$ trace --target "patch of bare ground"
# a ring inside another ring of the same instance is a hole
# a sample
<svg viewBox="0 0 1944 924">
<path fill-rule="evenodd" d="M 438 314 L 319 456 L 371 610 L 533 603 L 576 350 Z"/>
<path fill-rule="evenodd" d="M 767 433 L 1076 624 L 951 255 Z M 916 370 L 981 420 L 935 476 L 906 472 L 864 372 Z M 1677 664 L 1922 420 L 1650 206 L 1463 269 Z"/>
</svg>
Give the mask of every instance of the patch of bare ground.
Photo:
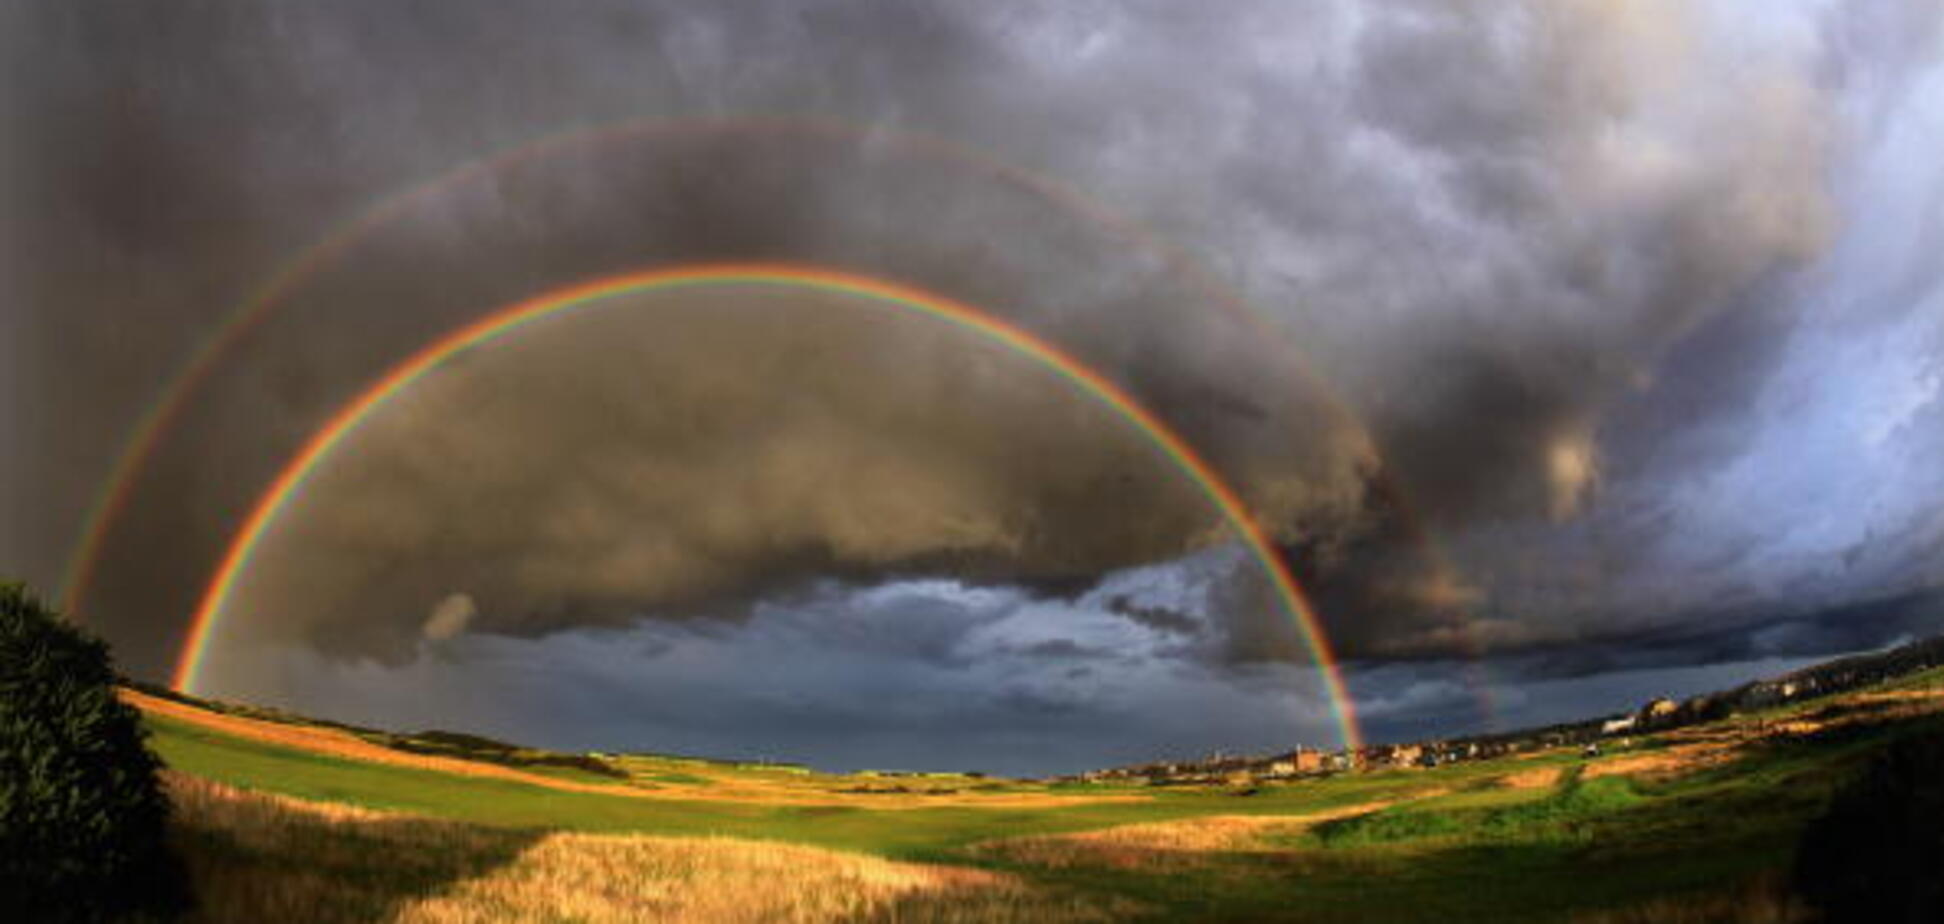
<svg viewBox="0 0 1944 924">
<path fill-rule="evenodd" d="M 1046 891 L 1008 875 L 967 868 L 908 863 L 799 845 L 730 839 L 600 835 L 497 829 L 249 793 L 172 772 L 166 779 L 177 809 L 175 834 L 191 872 L 199 903 L 194 922 L 387 921 L 403 924 L 551 921 L 614 922 L 656 920 L 711 922 L 776 921 L 802 922 L 871 920 L 973 922 L 1113 920 L 1141 910 L 1134 903 L 1101 901 Z"/>
<path fill-rule="evenodd" d="M 392 765 L 463 776 L 503 779 L 556 790 L 638 798 L 754 802 L 773 804 L 865 806 L 890 810 L 973 804 L 983 807 L 1043 807 L 1109 801 L 1126 801 L 1135 797 L 1116 795 L 1081 796 L 1026 792 L 927 794 L 845 794 L 744 781 L 721 781 L 699 786 L 664 785 L 650 788 L 622 783 L 591 783 L 549 776 L 486 762 L 396 750 L 334 728 L 293 724 L 214 712 L 124 688 L 118 692 L 123 700 L 147 713 L 164 716 L 231 736 L 349 760 Z"/>
<path fill-rule="evenodd" d="M 1001 856 L 1011 861 L 1049 868 L 1097 866 L 1121 869 L 1155 869 L 1200 866 L 1209 854 L 1258 848 L 1266 835 L 1293 833 L 1322 822 L 1370 813 L 1391 805 L 1392 801 L 1378 801 L 1300 815 L 1216 815 L 1162 822 L 1133 824 L 1077 833 L 1010 838 L 985 842 L 974 847 L 975 852 Z M 1413 798 L 1427 798 L 1435 792 L 1413 794 Z"/>
<path fill-rule="evenodd" d="M 1552 786 L 1557 782 L 1562 772 L 1562 768 L 1554 767 L 1548 767 L 1509 774 L 1498 778 L 1497 783 L 1505 787 L 1515 789 L 1527 789 L 1544 788 Z"/>
</svg>

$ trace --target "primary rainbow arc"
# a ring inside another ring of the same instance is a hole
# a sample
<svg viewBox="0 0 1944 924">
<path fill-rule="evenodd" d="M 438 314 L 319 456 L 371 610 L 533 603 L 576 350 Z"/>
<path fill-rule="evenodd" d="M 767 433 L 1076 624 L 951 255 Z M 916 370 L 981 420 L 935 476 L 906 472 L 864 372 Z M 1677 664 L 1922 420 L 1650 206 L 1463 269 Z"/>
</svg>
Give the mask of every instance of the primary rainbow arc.
<svg viewBox="0 0 1944 924">
<path fill-rule="evenodd" d="M 1280 605 L 1291 615 L 1322 676 L 1344 747 L 1361 748 L 1363 739 L 1335 657 L 1313 609 L 1282 558 L 1236 491 L 1194 448 L 1117 384 L 1052 344 L 1015 325 L 962 303 L 898 283 L 826 269 L 785 264 L 721 264 L 638 272 L 603 278 L 554 291 L 498 310 L 435 341 L 390 370 L 335 413 L 300 449 L 261 496 L 230 544 L 198 604 L 172 678 L 174 688 L 188 693 L 197 687 L 221 613 L 268 529 L 334 448 L 391 399 L 455 353 L 496 340 L 539 320 L 621 294 L 709 286 L 750 285 L 799 288 L 845 295 L 915 311 L 982 336 L 1042 364 L 1132 424 L 1213 503 L 1269 576 Z"/>
</svg>

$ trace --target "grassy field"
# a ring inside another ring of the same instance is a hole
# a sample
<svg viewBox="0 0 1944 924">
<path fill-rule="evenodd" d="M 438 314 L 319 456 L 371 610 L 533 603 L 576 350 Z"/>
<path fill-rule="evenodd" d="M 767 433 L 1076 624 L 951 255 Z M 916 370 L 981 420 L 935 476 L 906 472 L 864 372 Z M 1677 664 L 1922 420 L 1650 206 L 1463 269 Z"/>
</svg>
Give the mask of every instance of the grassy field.
<svg viewBox="0 0 1944 924">
<path fill-rule="evenodd" d="M 1139 917 L 1206 920 L 1790 920 L 1801 912 L 1783 885 L 1798 834 L 1840 781 L 1893 737 L 1937 730 L 1940 677 L 1642 739 L 1590 760 L 1565 752 L 1239 788 L 1165 789 L 935 777 L 838 776 L 670 758 L 617 757 L 625 779 L 606 788 L 558 788 L 546 778 L 495 778 L 359 760 L 246 737 L 181 716 L 151 714 L 152 744 L 177 775 L 183 842 L 211 902 L 205 920 L 261 920 L 283 895 L 307 908 L 342 890 L 349 920 L 616 920 L 656 916 L 703 920 L 1043 920 Z"/>
<path fill-rule="evenodd" d="M 1014 876 L 956 867 L 901 863 L 849 852 L 745 839 L 590 834 L 470 825 L 253 793 L 177 774 L 168 783 L 179 814 L 177 839 L 187 857 L 205 921 L 396 921 L 403 922 L 700 920 L 704 921 L 941 920 L 1097 921 L 1140 910 L 1127 903 L 1108 904 L 1031 887 Z"/>
</svg>

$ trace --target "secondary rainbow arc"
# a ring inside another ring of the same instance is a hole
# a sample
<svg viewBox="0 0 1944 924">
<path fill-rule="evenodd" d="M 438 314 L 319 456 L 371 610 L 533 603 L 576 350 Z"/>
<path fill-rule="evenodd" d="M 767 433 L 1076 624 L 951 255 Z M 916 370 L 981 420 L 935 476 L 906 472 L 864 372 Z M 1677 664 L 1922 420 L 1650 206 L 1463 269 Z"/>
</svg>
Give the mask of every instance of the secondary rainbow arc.
<svg viewBox="0 0 1944 924">
<path fill-rule="evenodd" d="M 151 456 L 221 359 L 309 277 L 348 252 L 370 233 L 458 185 L 574 149 L 639 138 L 777 133 L 856 140 L 976 172 L 1039 197 L 1159 260 L 1221 309 L 1271 341 L 1292 350 L 1284 331 L 1261 315 L 1197 258 L 1072 186 L 943 137 L 877 125 L 859 126 L 815 116 L 753 114 L 702 118 L 641 118 L 567 127 L 440 171 L 360 210 L 281 265 L 224 318 L 212 335 L 204 339 L 133 426 L 84 516 L 81 531 L 66 561 L 57 594 L 65 610 L 85 619 L 87 593 L 109 537 Z M 1439 575 L 1447 579 L 1458 569 L 1407 500 L 1402 486 L 1383 472 L 1373 484 L 1402 516 L 1399 521 Z M 1482 682 L 1484 644 L 1471 613 L 1460 613 L 1473 662 L 1473 688 L 1488 724 L 1496 713 L 1489 683 Z M 1305 360 L 1290 365 L 1339 418 L 1351 422 L 1366 440 L 1372 438 L 1354 410 L 1320 380 Z"/>
<path fill-rule="evenodd" d="M 499 339 L 533 322 L 622 294 L 710 286 L 755 285 L 805 289 L 840 294 L 918 312 L 975 333 L 1043 365 L 1133 425 L 1207 497 L 1265 571 L 1279 603 L 1292 618 L 1320 673 L 1343 746 L 1360 749 L 1363 737 L 1336 658 L 1314 610 L 1281 555 L 1236 490 L 1190 444 L 1119 385 L 1061 349 L 1014 324 L 960 302 L 899 283 L 821 268 L 784 264 L 721 264 L 646 271 L 602 278 L 560 289 L 502 308 L 436 340 L 391 369 L 338 410 L 305 443 L 262 494 L 229 545 L 198 604 L 171 680 L 174 688 L 187 692 L 196 689 L 223 611 L 264 536 L 326 457 L 367 419 L 394 397 L 454 354 Z"/>
</svg>

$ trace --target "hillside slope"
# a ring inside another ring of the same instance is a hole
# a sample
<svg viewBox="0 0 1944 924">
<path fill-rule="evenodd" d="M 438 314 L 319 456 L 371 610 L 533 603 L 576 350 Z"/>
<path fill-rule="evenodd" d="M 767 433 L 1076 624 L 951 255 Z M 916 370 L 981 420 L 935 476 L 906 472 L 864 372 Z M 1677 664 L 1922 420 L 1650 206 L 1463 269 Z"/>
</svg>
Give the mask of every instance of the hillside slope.
<svg viewBox="0 0 1944 924">
<path fill-rule="evenodd" d="M 928 777 L 841 776 L 646 755 L 609 757 L 626 775 L 615 782 L 379 748 L 349 732 L 232 716 L 131 696 L 147 713 L 155 748 L 175 770 L 181 833 L 214 921 L 262 919 L 286 895 L 298 908 L 337 908 L 329 893 L 364 911 L 339 920 L 543 920 L 568 907 L 585 920 L 624 920 L 664 897 L 682 918 L 836 920 L 891 916 L 899 920 L 1183 919 L 1282 920 L 1793 920 L 1804 914 L 1786 879 L 1798 838 L 1838 785 L 1891 742 L 1944 729 L 1944 671 L 1931 670 L 1857 689 L 1612 742 L 1595 758 L 1570 747 L 1424 769 L 1395 769 L 1285 782 L 1171 788 Z"/>
</svg>

